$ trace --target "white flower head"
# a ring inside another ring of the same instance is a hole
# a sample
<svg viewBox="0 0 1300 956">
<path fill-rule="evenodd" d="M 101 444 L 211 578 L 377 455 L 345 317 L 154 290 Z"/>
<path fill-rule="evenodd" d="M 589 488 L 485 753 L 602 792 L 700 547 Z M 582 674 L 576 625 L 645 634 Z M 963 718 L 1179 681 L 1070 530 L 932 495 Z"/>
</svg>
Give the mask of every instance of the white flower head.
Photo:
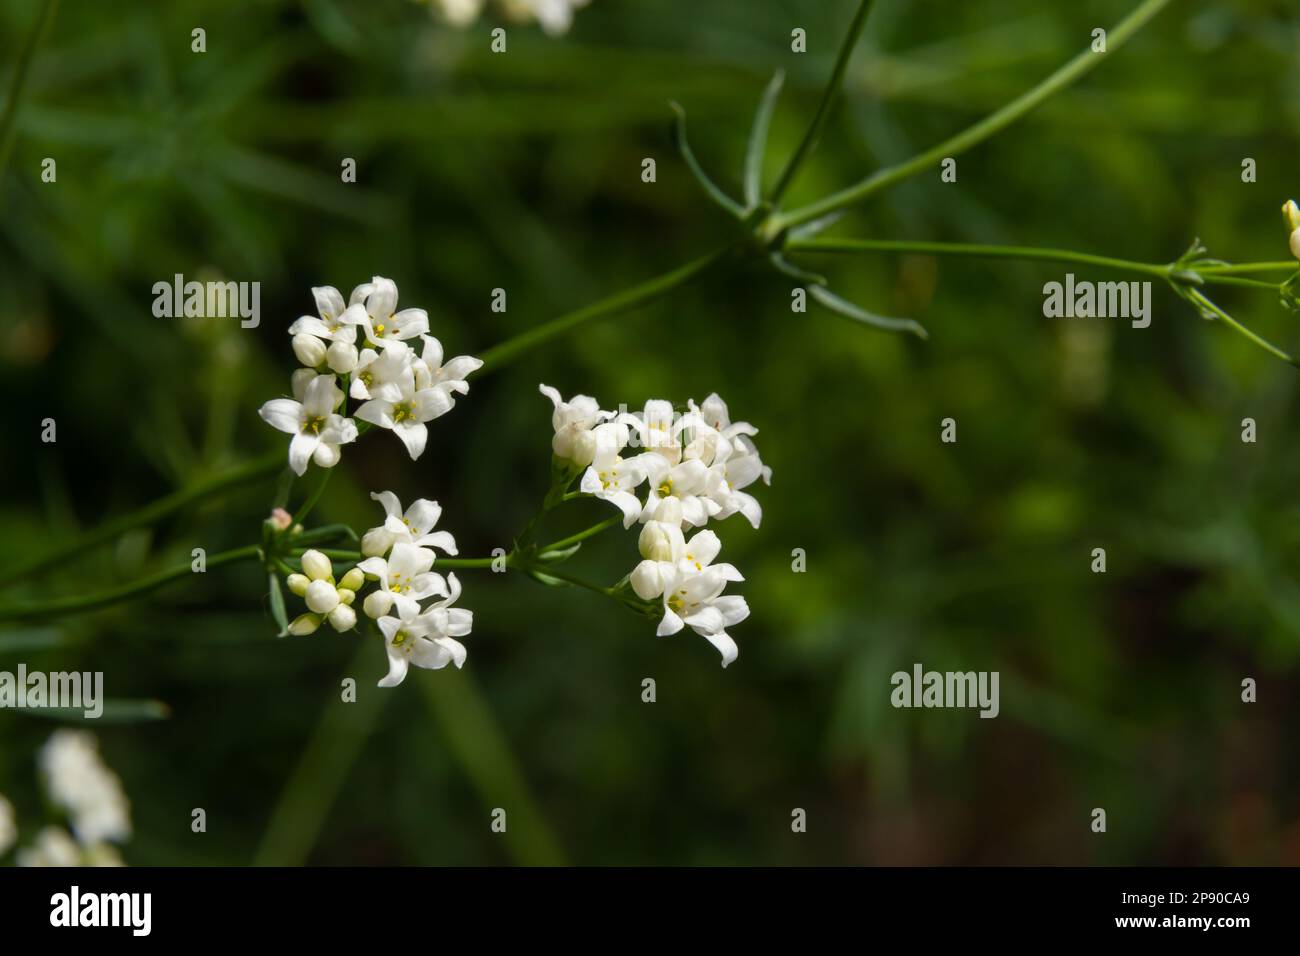
<svg viewBox="0 0 1300 956">
<path fill-rule="evenodd" d="M 81 851 L 77 844 L 64 828 L 50 825 L 45 827 L 38 833 L 34 844 L 19 851 L 15 862 L 21 867 L 76 867 L 81 865 Z"/>
<path fill-rule="evenodd" d="M 404 342 L 394 342 L 386 349 L 365 348 L 359 353 L 349 391 L 352 398 L 363 401 L 378 399 L 393 401 L 399 399 L 402 393 L 401 383 L 414 376 L 413 364 L 415 359 L 413 350 Z"/>
<path fill-rule="evenodd" d="M 559 36 L 567 33 L 572 23 L 574 11 L 587 5 L 591 0 L 502 0 L 507 15 L 520 20 L 535 19 L 549 36 Z"/>
<path fill-rule="evenodd" d="M 472 611 L 450 607 L 460 597 L 461 589 L 455 573 L 448 575 L 450 590 L 442 600 L 421 611 L 412 604 L 400 605 L 398 617 L 384 616 L 377 623 L 384 636 L 389 663 L 389 673 L 378 682 L 381 687 L 397 687 L 405 678 L 410 665 L 430 669 L 440 669 L 453 662 L 457 668 L 463 666 L 467 653 L 464 645 L 455 639 L 469 634 L 472 627 Z"/>
<path fill-rule="evenodd" d="M 340 446 L 354 441 L 358 434 L 355 422 L 336 413 L 336 409 L 344 399 L 343 393 L 336 387 L 334 375 L 316 375 L 308 370 L 301 370 L 293 376 L 294 399 L 273 399 L 265 403 L 259 411 L 260 417 L 274 428 L 292 435 L 289 450 L 289 465 L 298 476 L 305 474 L 309 460 L 321 467 L 333 467 L 341 457 Z"/>
<path fill-rule="evenodd" d="M 560 459 L 570 461 L 582 468 L 592 463 L 596 449 L 596 437 L 593 430 L 596 425 L 613 416 L 602 410 L 596 400 L 590 396 L 578 395 L 566 402 L 555 388 L 539 383 L 539 391 L 552 401 L 554 407 L 552 422 L 554 434 L 552 442 L 553 454 Z"/>
<path fill-rule="evenodd" d="M 444 362 L 443 348 L 438 339 L 429 335 L 422 335 L 423 349 L 419 358 L 413 360 L 412 365 L 417 389 L 433 389 L 445 392 L 450 403 L 454 403 L 453 394 L 467 394 L 469 390 L 467 376 L 482 367 L 482 360 L 471 356 L 458 356 Z"/>
<path fill-rule="evenodd" d="M 633 491 L 646 479 L 646 471 L 640 460 L 648 456 L 637 456 L 625 460 L 619 453 L 627 441 L 627 427 L 617 423 L 605 423 L 595 428 L 596 446 L 592 462 L 582 476 L 579 487 L 581 491 L 611 503 L 624 514 L 624 528 L 630 528 L 642 514 L 642 504 Z"/>
<path fill-rule="evenodd" d="M 438 388 L 416 389 L 414 374 L 408 374 L 397 381 L 397 393 L 392 399 L 373 398 L 362 405 L 354 412 L 357 418 L 390 430 L 403 442 L 412 460 L 417 460 L 426 448 L 428 437 L 427 423 L 451 410 L 453 401 L 446 390 Z"/>
<path fill-rule="evenodd" d="M 356 625 L 355 611 L 351 608 L 356 590 L 364 582 L 364 573 L 357 568 L 351 570 L 336 584 L 330 559 L 320 551 L 312 549 L 304 552 L 301 558 L 302 574 L 289 575 L 287 582 L 291 591 L 304 599 L 309 611 L 289 624 L 288 633 L 299 636 L 314 633 L 323 621 L 327 619 L 335 630 L 341 632 L 349 630 Z"/>
<path fill-rule="evenodd" d="M 369 557 L 383 556 L 397 543 L 408 543 L 424 548 L 439 548 L 451 556 L 458 553 L 454 537 L 449 532 L 433 530 L 441 515 L 441 507 L 437 502 L 418 498 L 404 512 L 398 498 L 393 492 L 370 493 L 372 499 L 381 502 L 386 514 L 384 525 L 369 530 L 363 537 L 361 547 L 363 554 Z"/>
<path fill-rule="evenodd" d="M 418 602 L 433 595 L 447 596 L 447 584 L 441 575 L 431 571 L 435 556 L 433 550 L 406 543 L 395 543 L 387 559 L 380 557 L 369 557 L 357 566 L 367 575 L 377 577 L 379 588 L 366 599 L 365 609 L 369 615 L 374 610 L 385 616 L 391 607 L 396 606 L 400 614 L 413 615 L 418 607 Z"/>
<path fill-rule="evenodd" d="M 291 325 L 289 331 L 296 339 L 300 336 L 312 336 L 323 343 L 344 342 L 353 343 L 356 337 L 356 325 L 360 320 L 360 306 L 350 311 L 338 290 L 331 286 L 312 288 L 319 317 L 303 316 Z M 322 349 L 321 360 L 314 362 L 303 361 L 306 365 L 317 366 L 325 355 Z"/>
<path fill-rule="evenodd" d="M 60 730 L 55 732 L 39 753 L 39 764 L 50 800 L 67 812 L 72 829 L 81 843 L 88 844 L 104 841 L 123 841 L 131 836 L 131 827 L 128 803 L 118 778 L 100 759 L 95 736 L 85 731 Z"/>
<path fill-rule="evenodd" d="M 456 27 L 465 27 L 475 21 L 481 13 L 487 0 L 434 0 L 434 6 L 450 24 Z"/>
<path fill-rule="evenodd" d="M 429 331 L 428 316 L 424 309 L 409 309 L 397 310 L 398 292 L 396 284 L 391 280 L 383 277 L 375 276 L 370 283 L 359 286 L 353 293 L 353 298 L 362 300 L 362 309 L 349 308 L 346 318 L 364 330 L 364 341 L 367 348 L 386 349 L 394 343 L 415 338 Z"/>
<path fill-rule="evenodd" d="M 680 561 L 672 574 L 663 581 L 663 603 L 664 615 L 657 629 L 657 636 L 672 635 L 687 625 L 715 646 L 722 655 L 722 667 L 726 666 L 738 657 L 738 647 L 726 632 L 726 628 L 742 621 L 750 614 L 744 597 L 723 595 L 727 582 L 743 579 L 733 566 L 724 564 L 710 566 L 704 561 L 697 561 L 703 568 L 696 571 L 695 562 Z M 702 532 L 691 539 L 688 549 L 695 549 L 697 559 L 705 552 L 704 541 L 696 548 L 697 539 L 712 532 Z"/>
</svg>

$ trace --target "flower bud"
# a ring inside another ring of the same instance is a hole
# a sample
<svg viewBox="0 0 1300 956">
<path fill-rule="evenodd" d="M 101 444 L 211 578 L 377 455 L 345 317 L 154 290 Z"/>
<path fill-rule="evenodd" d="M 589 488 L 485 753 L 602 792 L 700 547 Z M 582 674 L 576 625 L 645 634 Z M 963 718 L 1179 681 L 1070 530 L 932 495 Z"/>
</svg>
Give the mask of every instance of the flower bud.
<svg viewBox="0 0 1300 956">
<path fill-rule="evenodd" d="M 1300 260 L 1300 228 L 1298 228 L 1290 235 L 1290 249 L 1294 257 Z"/>
<path fill-rule="evenodd" d="M 310 610 L 319 614 L 324 614 L 333 610 L 340 602 L 340 597 L 335 587 L 327 581 L 321 580 L 316 580 L 311 582 L 305 595 L 305 602 Z"/>
<path fill-rule="evenodd" d="M 273 509 L 270 515 L 270 519 L 277 531 L 286 531 L 292 524 L 292 517 L 285 509 L 277 507 Z"/>
<path fill-rule="evenodd" d="M 313 581 L 322 581 L 332 577 L 332 566 L 330 560 L 318 550 L 312 549 L 304 552 L 300 559 L 303 572 Z"/>
<path fill-rule="evenodd" d="M 289 575 L 286 580 L 286 584 L 291 592 L 298 597 L 303 597 L 306 593 L 311 581 L 306 575 L 294 573 Z"/>
<path fill-rule="evenodd" d="M 325 361 L 327 352 L 325 344 L 319 339 L 307 333 L 300 333 L 292 337 L 292 346 L 295 355 L 302 364 L 310 368 L 315 368 L 319 366 Z"/>
<path fill-rule="evenodd" d="M 356 595 L 354 590 L 340 587 L 337 591 L 341 605 L 352 605 L 355 599 Z"/>
<path fill-rule="evenodd" d="M 347 572 L 342 578 L 339 583 L 339 589 L 347 589 L 355 592 L 360 589 L 366 578 L 360 568 L 354 567 Z"/>
<path fill-rule="evenodd" d="M 367 557 L 383 557 L 394 544 L 394 535 L 381 526 L 367 531 L 362 537 L 360 546 L 362 554 Z"/>
<path fill-rule="evenodd" d="M 1293 256 L 1300 260 L 1300 208 L 1294 200 L 1288 200 L 1282 208 L 1285 223 L 1290 236 L 1289 240 L 1290 250 Z"/>
<path fill-rule="evenodd" d="M 386 592 L 377 590 L 368 595 L 363 604 L 364 613 L 373 620 L 387 615 L 392 605 L 392 596 Z"/>
<path fill-rule="evenodd" d="M 328 621 L 335 630 L 341 632 L 350 630 L 356 626 L 357 619 L 354 610 L 346 604 L 340 604 L 328 614 Z"/>
<path fill-rule="evenodd" d="M 582 430 L 572 435 L 570 458 L 574 463 L 585 468 L 593 462 L 597 446 L 596 434 L 591 430 Z"/>
<path fill-rule="evenodd" d="M 358 351 L 353 343 L 342 341 L 336 341 L 330 345 L 326 352 L 326 360 L 331 370 L 339 374 L 346 374 L 352 372 L 358 361 Z"/>
<path fill-rule="evenodd" d="M 320 626 L 322 619 L 318 614 L 306 613 L 294 619 L 288 626 L 288 633 L 297 636 L 309 635 L 315 632 Z"/>
<path fill-rule="evenodd" d="M 648 521 L 642 530 L 638 542 L 639 550 L 643 558 L 653 561 L 671 562 L 676 559 L 684 545 L 684 538 L 680 528 L 658 521 Z"/>
<path fill-rule="evenodd" d="M 651 560 L 644 560 L 638 564 L 631 574 L 629 581 L 635 593 L 643 600 L 651 600 L 663 594 L 664 584 L 659 564 Z"/>
</svg>

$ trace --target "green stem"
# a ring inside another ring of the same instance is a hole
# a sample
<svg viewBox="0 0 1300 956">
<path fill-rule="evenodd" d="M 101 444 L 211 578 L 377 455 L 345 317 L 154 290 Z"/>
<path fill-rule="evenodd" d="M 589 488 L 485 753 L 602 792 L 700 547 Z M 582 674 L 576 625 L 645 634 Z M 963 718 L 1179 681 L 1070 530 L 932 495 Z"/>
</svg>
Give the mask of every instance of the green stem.
<svg viewBox="0 0 1300 956">
<path fill-rule="evenodd" d="M 315 486 L 297 512 L 293 516 L 296 524 L 304 524 L 307 517 L 319 500 L 325 488 L 334 469 L 320 469 L 321 474 Z"/>
<path fill-rule="evenodd" d="M 542 554 L 563 549 L 585 540 L 621 523 L 623 519 L 621 515 L 615 515 L 585 530 L 554 542 L 539 550 Z"/>
<path fill-rule="evenodd" d="M 770 202 L 775 206 L 792 184 L 802 164 L 816 147 L 829 114 L 831 105 L 840 89 L 853 50 L 863 30 L 870 11 L 872 0 L 861 1 L 840 48 L 832 74 L 824 90 L 816 112 L 803 138 L 783 169 L 769 197 Z"/>
<path fill-rule="evenodd" d="M 1190 289 L 1187 294 L 1194 303 L 1204 308 L 1225 324 L 1252 343 L 1278 358 L 1292 365 L 1297 365 L 1296 361 L 1292 356 L 1273 345 L 1248 328 L 1242 325 L 1219 306 L 1196 289 Z"/>
<path fill-rule="evenodd" d="M 155 574 L 137 581 L 95 593 L 26 604 L 0 606 L 0 621 L 27 620 L 72 613 L 86 612 L 130 600 L 158 589 L 172 582 L 195 573 L 189 563 L 182 566 Z M 225 565 L 260 558 L 260 547 L 253 545 L 207 556 L 205 567 L 209 570 Z"/>
<path fill-rule="evenodd" d="M 616 597 L 612 588 L 608 588 L 552 568 L 548 564 L 534 569 L 545 576 L 557 579 L 571 585 L 583 588 L 606 597 Z"/>
<path fill-rule="evenodd" d="M 484 371 L 493 371 L 509 363 L 527 351 L 583 324 L 630 310 L 650 302 L 687 283 L 720 261 L 735 248 L 735 244 L 729 244 L 668 272 L 523 332 L 486 350 L 479 357 L 483 362 Z"/>
<path fill-rule="evenodd" d="M 11 80 L 8 97 L 3 111 L 0 115 L 0 178 L 2 178 L 13 145 L 19 104 L 36 50 L 43 41 L 53 22 L 58 6 L 58 0 L 46 0 L 43 5 L 19 53 Z"/>
<path fill-rule="evenodd" d="M 100 544 L 115 538 L 134 528 L 153 524 L 195 502 L 231 488 L 272 474 L 279 469 L 284 459 L 283 450 L 252 461 L 173 493 L 129 514 L 107 521 L 91 529 L 70 542 L 52 550 L 30 562 L 0 573 L 0 582 L 7 587 L 28 578 Z"/>
<path fill-rule="evenodd" d="M 1293 261 L 1213 265 L 1200 267 L 1196 270 L 1202 275 L 1224 275 L 1279 271 L 1288 271 L 1293 272 L 1300 268 L 1300 261 Z"/>
<path fill-rule="evenodd" d="M 1093 52 L 1091 48 L 1086 49 L 1029 91 L 958 134 L 909 160 L 880 170 L 856 184 L 814 203 L 775 218 L 772 224 L 772 233 L 813 220 L 846 206 L 863 200 L 901 181 L 933 167 L 942 160 L 963 153 L 999 132 L 1097 67 L 1167 5 L 1172 0 L 1146 0 L 1108 33 L 1106 52 Z"/>
</svg>

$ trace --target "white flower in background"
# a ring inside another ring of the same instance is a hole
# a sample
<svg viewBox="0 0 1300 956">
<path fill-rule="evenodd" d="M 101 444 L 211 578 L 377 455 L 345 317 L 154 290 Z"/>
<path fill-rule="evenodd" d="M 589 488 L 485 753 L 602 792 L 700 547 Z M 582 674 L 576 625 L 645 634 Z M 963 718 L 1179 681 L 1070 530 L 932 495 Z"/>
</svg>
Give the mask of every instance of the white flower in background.
<svg viewBox="0 0 1300 956">
<path fill-rule="evenodd" d="M 415 338 L 430 331 L 426 310 L 414 308 L 397 311 L 398 293 L 396 284 L 391 279 L 375 276 L 371 282 L 358 287 L 353 293 L 353 299 L 363 299 L 364 309 L 349 309 L 346 315 L 347 320 L 354 322 L 364 330 L 366 347 L 387 348 L 393 343 Z"/>
<path fill-rule="evenodd" d="M 664 615 L 657 629 L 657 637 L 678 633 L 684 626 L 689 626 L 716 647 L 722 655 L 722 667 L 726 666 L 738 657 L 738 648 L 725 629 L 749 617 L 749 609 L 743 597 L 722 595 L 728 581 L 743 579 L 732 565 L 707 566 L 698 571 L 684 560 L 678 563 L 676 571 L 663 582 L 663 601 Z M 692 548 L 700 535 L 696 535 L 687 548 Z M 705 550 L 702 542 L 699 551 Z"/>
<path fill-rule="evenodd" d="M 319 550 L 306 550 L 301 557 L 302 574 L 290 574 L 286 582 L 291 592 L 303 598 L 309 610 L 288 624 L 288 633 L 298 636 L 308 635 L 315 632 L 324 620 L 328 620 L 332 627 L 339 632 L 350 630 L 356 623 L 356 615 L 352 607 L 357 591 L 364 582 L 364 571 L 354 567 L 336 584 L 330 559 Z"/>
<path fill-rule="evenodd" d="M 699 459 L 686 459 L 674 465 L 658 453 L 643 453 L 638 458 L 649 483 L 649 492 L 639 517 L 643 521 L 651 520 L 660 508 L 661 502 L 674 498 L 679 502 L 683 521 L 693 526 L 703 526 L 719 509 L 719 505 L 704 495 L 709 487 L 709 469 Z"/>
<path fill-rule="evenodd" d="M 485 6 L 486 0 L 434 0 L 433 5 L 452 26 L 459 27 L 468 26 L 476 20 Z"/>
<path fill-rule="evenodd" d="M 564 35 L 570 28 L 575 10 L 587 6 L 590 0 L 502 0 L 507 15 L 520 20 L 535 19 L 547 34 L 553 36 Z"/>
<path fill-rule="evenodd" d="M 584 395 L 578 395 L 566 403 L 556 388 L 539 383 L 539 391 L 553 402 L 554 409 L 552 419 L 554 434 L 552 442 L 553 454 L 559 459 L 571 461 L 582 468 L 592 463 L 596 449 L 595 436 L 592 430 L 599 423 L 611 417 L 610 413 L 602 411 L 594 398 Z"/>
<path fill-rule="evenodd" d="M 0 794 L 0 856 L 4 855 L 15 842 L 17 833 L 13 809 L 11 804 L 4 796 Z"/>
<path fill-rule="evenodd" d="M 395 342 L 385 349 L 364 348 L 359 354 L 349 392 L 352 398 L 364 401 L 373 399 L 396 400 L 403 394 L 399 383 L 414 376 L 413 364 L 415 360 L 413 351 L 406 343 Z"/>
<path fill-rule="evenodd" d="M 467 636 L 471 631 L 473 614 L 469 610 L 450 607 L 460 597 L 461 589 L 455 573 L 448 575 L 450 592 L 443 592 L 446 596 L 423 611 L 411 604 L 399 606 L 399 617 L 385 616 L 376 621 L 384 636 L 389 662 L 389 674 L 378 682 L 381 687 L 397 687 L 405 678 L 410 665 L 430 669 L 440 669 L 453 662 L 457 668 L 463 666 L 467 653 L 465 647 L 453 638 Z"/>
<path fill-rule="evenodd" d="M 22 867 L 76 867 L 81 865 L 81 849 L 64 828 L 56 826 L 46 826 L 38 833 L 34 844 L 19 851 L 16 858 L 17 864 Z"/>
<path fill-rule="evenodd" d="M 641 456 L 625 459 L 619 454 L 627 440 L 626 427 L 615 423 L 606 423 L 595 429 L 596 446 L 592 462 L 580 479 L 580 491 L 609 502 L 624 513 L 624 528 L 629 528 L 642 514 L 642 503 L 632 491 L 646 479 L 646 471 L 640 462 Z"/>
<path fill-rule="evenodd" d="M 366 615 L 377 618 L 386 615 L 393 606 L 397 607 L 399 615 L 416 613 L 419 601 L 434 595 L 447 596 L 447 584 L 441 575 L 430 571 L 436 557 L 433 550 L 405 543 L 395 543 L 387 559 L 380 557 L 369 557 L 357 566 L 364 574 L 378 578 L 379 587 L 366 598 L 364 608 Z"/>
<path fill-rule="evenodd" d="M 321 467 L 332 467 L 340 460 L 340 445 L 354 441 L 358 433 L 354 422 L 338 414 L 334 411 L 344 399 L 343 393 L 336 387 L 334 375 L 314 375 L 299 389 L 305 377 L 296 372 L 293 380 L 295 399 L 274 399 L 265 403 L 259 411 L 260 417 L 274 428 L 293 435 L 289 448 L 289 465 L 298 476 L 305 474 L 309 460 Z"/>
<path fill-rule="evenodd" d="M 446 390 L 435 388 L 416 389 L 413 374 L 400 379 L 397 384 L 398 392 L 394 399 L 374 398 L 360 406 L 354 413 L 356 418 L 390 430 L 403 442 L 412 460 L 417 460 L 426 448 L 428 433 L 426 423 L 444 414 L 452 408 L 453 401 Z"/>
<path fill-rule="evenodd" d="M 432 389 L 444 391 L 450 402 L 455 403 L 451 393 L 467 394 L 470 389 L 466 377 L 483 366 L 482 360 L 471 356 L 457 356 L 444 363 L 442 345 L 438 339 L 429 335 L 422 335 L 424 347 L 420 357 L 411 362 L 417 390 Z"/>
<path fill-rule="evenodd" d="M 404 513 L 399 499 L 393 492 L 370 493 L 371 498 L 381 503 L 386 513 L 384 525 L 371 529 L 362 537 L 361 548 L 363 555 L 370 557 L 383 556 L 397 543 L 405 543 L 425 548 L 438 548 L 450 555 L 458 554 L 454 537 L 447 531 L 432 531 L 441 516 L 442 510 L 439 503 L 425 499 L 416 499 Z"/>
<path fill-rule="evenodd" d="M 131 836 L 129 806 L 118 778 L 100 759 L 94 735 L 84 731 L 61 730 L 54 733 L 40 752 L 39 763 L 49 797 L 53 803 L 66 811 L 73 831 L 80 842 L 87 845 L 107 841 L 123 841 Z"/>
</svg>

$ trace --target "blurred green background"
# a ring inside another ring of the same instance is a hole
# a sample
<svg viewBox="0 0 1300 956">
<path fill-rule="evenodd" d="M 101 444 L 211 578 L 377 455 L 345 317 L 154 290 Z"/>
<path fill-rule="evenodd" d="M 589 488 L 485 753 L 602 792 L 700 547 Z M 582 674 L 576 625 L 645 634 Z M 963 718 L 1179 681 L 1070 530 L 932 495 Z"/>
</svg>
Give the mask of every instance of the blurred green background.
<svg viewBox="0 0 1300 956">
<path fill-rule="evenodd" d="M 723 394 L 775 472 L 758 532 L 736 517 L 718 527 L 754 614 L 734 630 L 742 655 L 726 672 L 701 637 L 654 638 L 652 625 L 593 595 L 475 570 L 460 574 L 475 622 L 465 671 L 414 672 L 400 689 L 382 692 L 383 648 L 329 631 L 278 641 L 266 612 L 265 577 L 252 565 L 221 569 L 133 604 L 0 633 L 0 668 L 104 670 L 109 697 L 165 701 L 168 720 L 92 724 L 134 807 L 129 864 L 1002 864 L 1300 863 L 1296 669 L 1300 654 L 1300 448 L 1288 431 L 1300 377 L 1156 287 L 1153 326 L 1041 317 L 1044 281 L 1124 277 L 1046 264 L 878 255 L 801 260 L 828 273 L 841 295 L 928 326 L 928 344 L 870 332 L 818 308 L 792 315 L 789 280 L 757 268 L 717 272 L 638 312 L 585 327 L 482 379 L 431 431 L 430 451 L 415 465 L 388 435 L 347 450 L 313 519 L 375 525 L 370 489 L 439 500 L 464 556 L 508 546 L 547 489 L 551 410 L 536 383 L 597 396 L 606 407 Z M 424 307 L 449 355 L 474 352 L 700 254 L 731 236 L 729 220 L 704 200 L 669 143 L 670 98 L 686 106 L 696 155 L 735 194 L 751 111 L 774 68 L 789 74 L 772 132 L 771 177 L 804 131 L 853 8 L 850 2 L 595 0 L 564 39 L 510 25 L 507 54 L 489 53 L 490 18 L 457 32 L 406 0 L 64 5 L 34 62 L 0 196 L 0 369 L 4 394 L 0 567 L 11 566 L 108 518 L 284 444 L 255 414 L 295 367 L 285 328 L 312 306 L 310 286 L 395 278 L 404 304 Z M 1213 254 L 1241 262 L 1287 256 L 1278 206 L 1300 190 L 1300 22 L 1292 2 L 1177 2 L 1081 84 L 960 160 L 957 185 L 924 174 L 849 215 L 830 234 L 1049 245 L 1150 261 L 1173 260 L 1199 235 Z M 1134 2 L 879 0 L 820 147 L 789 197 L 798 206 L 937 142 L 1027 89 L 1130 10 Z M 249 485 L 4 591 L 5 602 L 88 592 L 258 539 L 275 481 Z M 261 282 L 262 326 L 153 318 L 151 286 L 176 274 Z M 933 670 L 999 670 L 1002 714 L 891 709 L 889 675 L 918 661 Z M 25 842 L 43 818 L 34 755 L 56 722 L 0 712 L 0 790 L 15 803 Z M 1300 340 L 1274 295 L 1241 288 L 1219 301 L 1293 352 Z M 609 532 L 584 547 L 570 568 L 611 583 L 636 563 L 635 535 Z M 0 9 L 0 76 L 6 84 L 39 3 L 11 0 Z M 608 506 L 580 501 L 549 520 L 550 539 L 604 519 Z M 1259 680 L 1259 703 L 1240 702 L 1242 678 Z M 359 183 L 339 182 L 342 158 L 357 159 Z M 358 680 L 359 702 L 340 703 L 342 677 Z M 1108 833 L 1089 831 L 1091 808 L 1107 808 Z M 1107 574 L 1089 572 L 1092 548 L 1107 548 Z M 944 417 L 958 420 L 958 443 L 939 443 Z M 57 184 L 39 181 L 45 156 L 57 158 Z M 58 443 L 40 443 L 44 417 L 57 419 Z M 807 30 L 808 53 L 790 52 L 792 28 Z M 791 549 L 807 549 L 808 572 L 791 573 Z M 194 807 L 208 811 L 208 833 L 190 833 Z M 790 832 L 794 807 L 808 810 L 808 833 Z M 509 291 L 505 315 L 488 308 L 494 287 Z M 494 807 L 508 810 L 507 834 L 489 830 Z M 641 182 L 642 158 L 657 158 L 657 183 Z M 1242 158 L 1258 161 L 1258 182 L 1241 183 Z M 207 53 L 190 52 L 192 28 L 207 30 Z M 658 703 L 641 703 L 643 678 L 657 680 Z M 1258 442 L 1242 444 L 1242 418 L 1258 422 Z"/>
</svg>

